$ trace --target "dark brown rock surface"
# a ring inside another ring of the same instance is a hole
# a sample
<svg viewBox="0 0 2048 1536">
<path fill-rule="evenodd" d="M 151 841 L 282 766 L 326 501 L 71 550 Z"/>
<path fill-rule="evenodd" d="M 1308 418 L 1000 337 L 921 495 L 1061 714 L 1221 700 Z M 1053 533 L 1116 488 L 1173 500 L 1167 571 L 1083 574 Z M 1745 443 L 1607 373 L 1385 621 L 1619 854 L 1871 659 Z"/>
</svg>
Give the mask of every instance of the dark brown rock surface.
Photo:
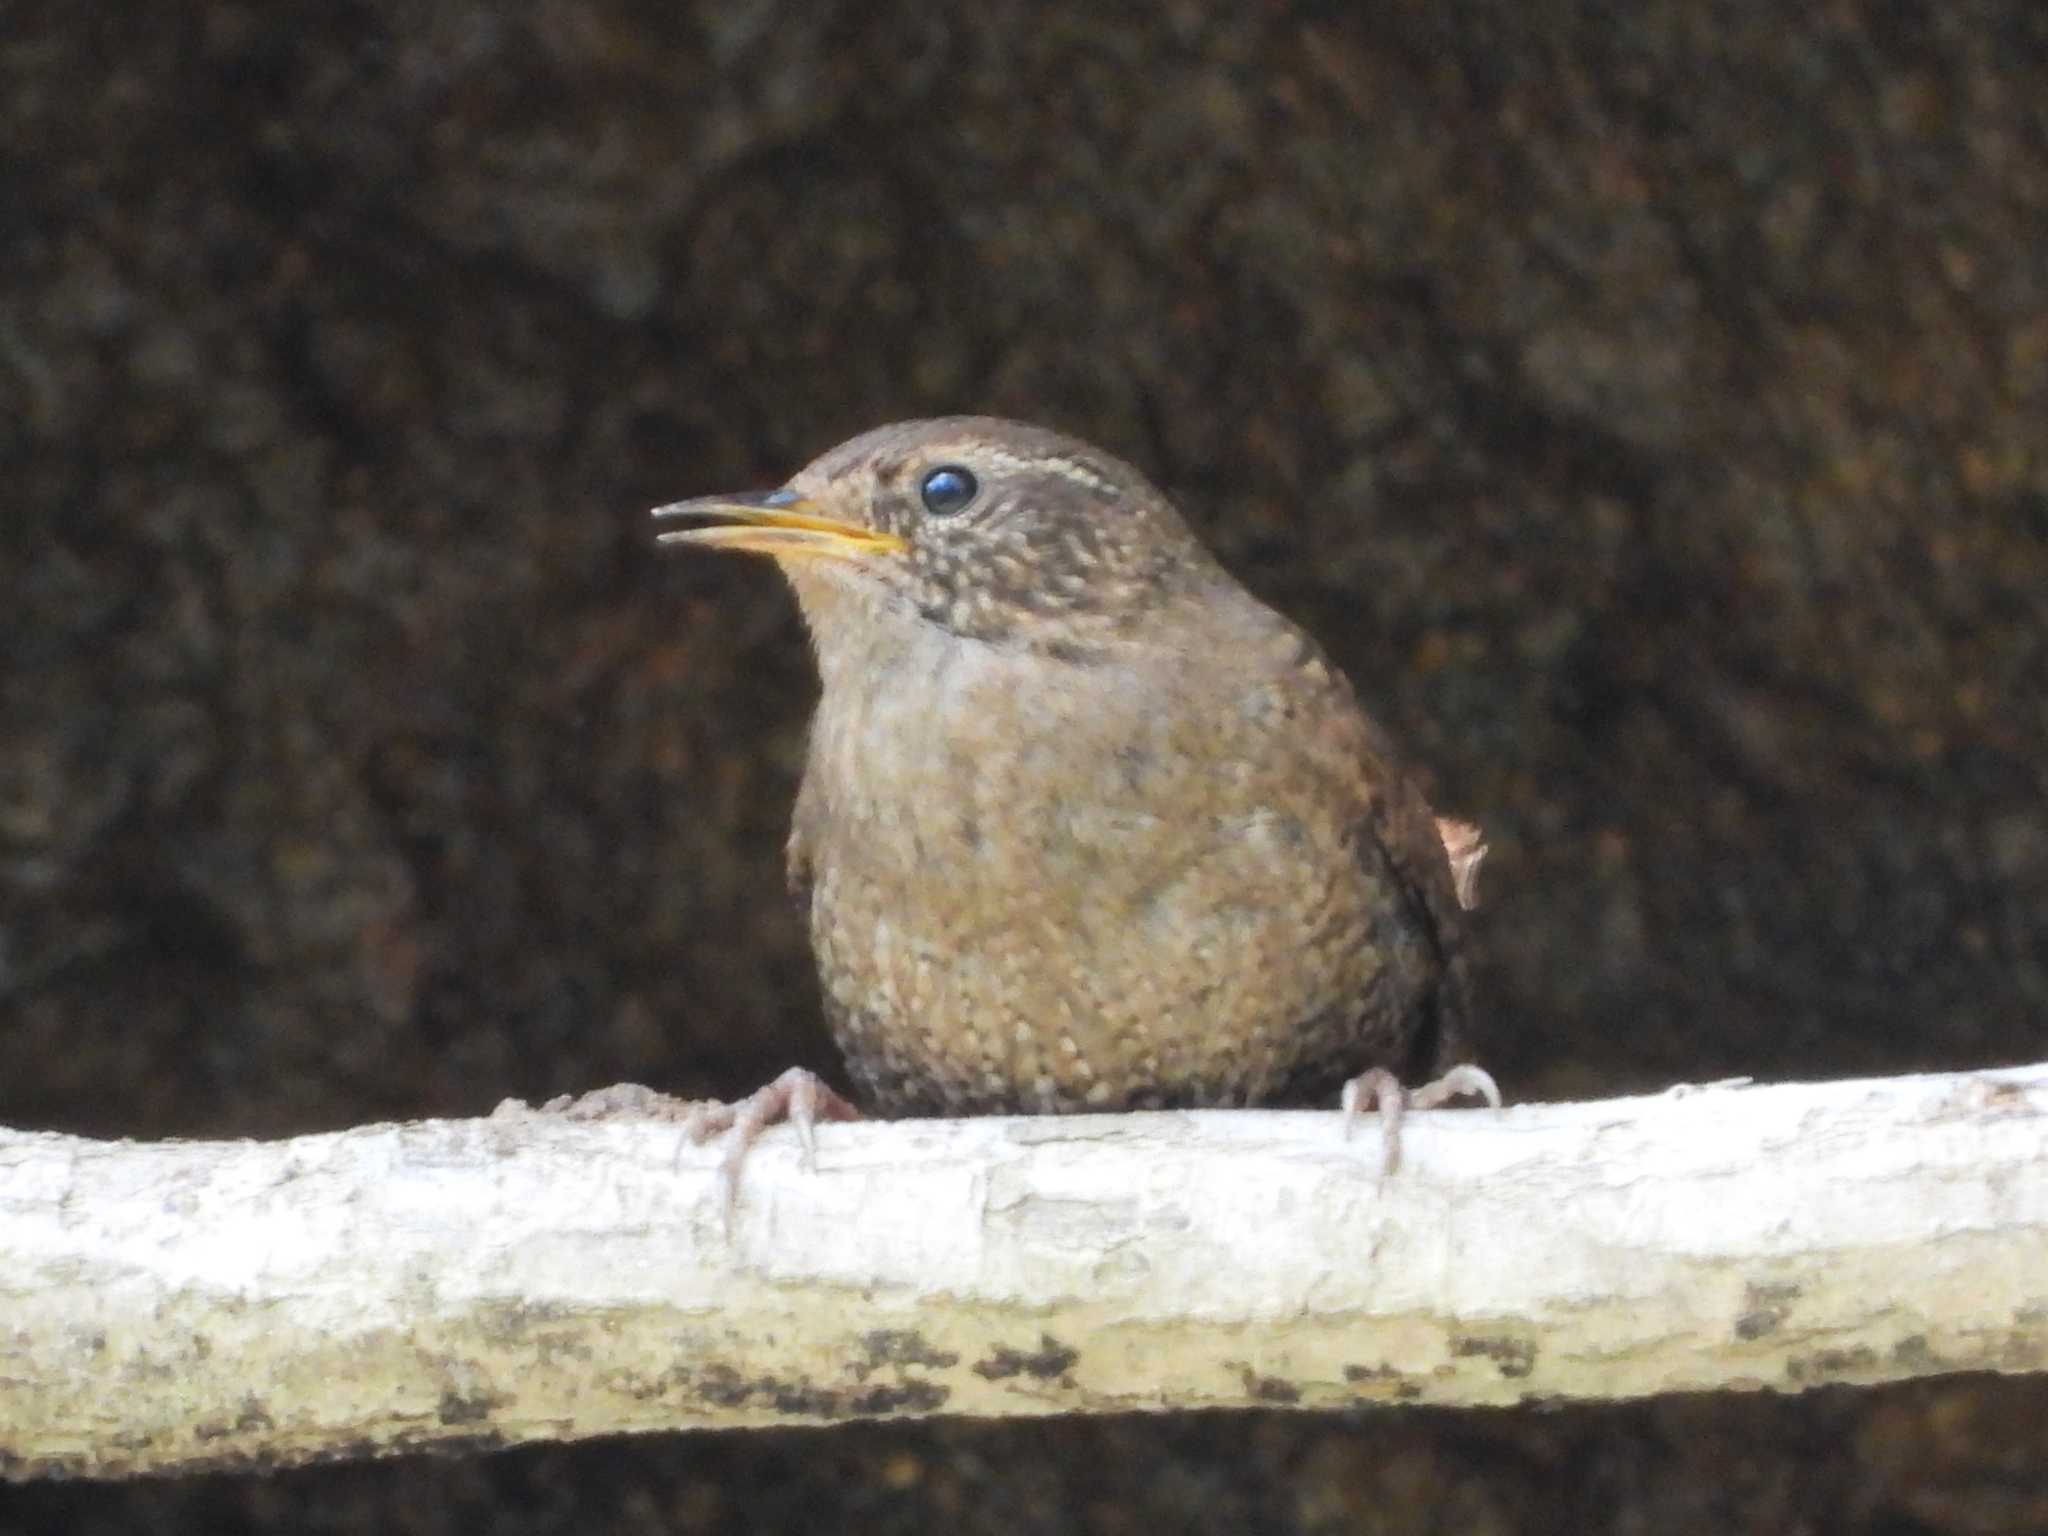
<svg viewBox="0 0 2048 1536">
<path fill-rule="evenodd" d="M 1103 443 L 1161 482 L 1234 572 L 1322 639 L 1452 810 L 1487 826 L 1483 1057 L 1515 1097 L 1579 1095 L 1731 1073 L 1819 1075 L 2039 1059 L 2048 1015 L 2048 12 L 2026 0 L 1765 9 L 1700 1 L 1093 7 L 167 4 L 15 7 L 0 30 L 0 1121 L 114 1134 L 274 1134 L 644 1078 L 688 1094 L 749 1088 L 794 1058 L 833 1068 L 779 856 L 812 688 L 799 622 L 771 571 L 652 557 L 646 506 L 770 478 L 878 421 L 975 409 L 1042 420 Z M 699 1440 L 120 1490 L 0 1491 L 0 1532 L 123 1529 L 504 1529 L 518 1500 L 529 1528 L 741 1528 L 741 1488 L 776 1484 L 758 1524 L 827 1498 L 861 1529 L 1135 1529 L 1179 1516 L 1233 1530 L 1401 1528 L 2032 1530 L 2048 1519 L 2047 1390 L 2024 1383 L 1534 1416 L 921 1429 Z"/>
</svg>

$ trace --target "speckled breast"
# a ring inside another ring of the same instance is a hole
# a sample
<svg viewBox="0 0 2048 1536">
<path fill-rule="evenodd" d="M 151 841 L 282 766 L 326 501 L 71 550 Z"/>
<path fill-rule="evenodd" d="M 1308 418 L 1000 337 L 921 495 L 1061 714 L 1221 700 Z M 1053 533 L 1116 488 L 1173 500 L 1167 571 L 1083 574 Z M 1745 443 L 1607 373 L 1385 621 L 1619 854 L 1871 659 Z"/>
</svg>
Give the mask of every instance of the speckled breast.
<svg viewBox="0 0 2048 1536">
<path fill-rule="evenodd" d="M 1156 857 L 1162 828 L 1130 828 L 1121 858 L 1099 839 L 1091 855 L 1075 858 L 1073 828 L 1042 879 L 1001 886 L 986 868 L 879 869 L 866 857 L 820 861 L 812 891 L 812 933 L 830 1023 L 862 1096 L 885 1112 L 973 1113 L 1327 1101 L 1344 1079 L 1375 1064 L 1404 1068 L 1437 975 L 1436 960 L 1408 917 L 1408 904 L 1349 847 L 1312 847 L 1302 825 L 1274 814 L 1215 828 L 1197 851 L 1181 826 L 1172 858 Z"/>
</svg>

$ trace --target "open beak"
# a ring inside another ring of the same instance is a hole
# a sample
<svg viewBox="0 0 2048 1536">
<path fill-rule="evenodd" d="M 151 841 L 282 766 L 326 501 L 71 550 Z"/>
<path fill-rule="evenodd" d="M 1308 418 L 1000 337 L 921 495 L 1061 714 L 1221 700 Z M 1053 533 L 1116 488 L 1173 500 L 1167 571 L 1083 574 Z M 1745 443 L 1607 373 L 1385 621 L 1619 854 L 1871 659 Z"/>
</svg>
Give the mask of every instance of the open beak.
<svg viewBox="0 0 2048 1536">
<path fill-rule="evenodd" d="M 808 556 L 852 558 L 901 552 L 907 548 L 904 539 L 819 513 L 814 504 L 793 492 L 780 490 L 699 498 L 656 507 L 651 514 L 658 519 L 694 519 L 704 526 L 662 531 L 657 541 L 725 550 L 757 552 L 777 557 Z"/>
</svg>

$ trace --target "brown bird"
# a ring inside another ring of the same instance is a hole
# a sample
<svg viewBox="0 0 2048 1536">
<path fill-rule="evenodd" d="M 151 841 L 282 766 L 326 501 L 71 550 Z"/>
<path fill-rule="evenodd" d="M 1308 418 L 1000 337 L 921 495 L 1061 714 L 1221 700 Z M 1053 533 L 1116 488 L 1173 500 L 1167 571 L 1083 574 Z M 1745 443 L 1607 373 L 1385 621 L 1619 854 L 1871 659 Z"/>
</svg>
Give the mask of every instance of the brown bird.
<svg viewBox="0 0 2048 1536">
<path fill-rule="evenodd" d="M 885 1113 L 1045 1112 L 1320 1102 L 1382 1107 L 1392 1166 L 1398 1111 L 1468 1093 L 1500 1102 L 1488 1075 L 1462 1064 L 1470 1006 L 1460 907 L 1482 850 L 1475 829 L 1435 819 L 1415 781 L 1313 639 L 1245 591 L 1202 547 L 1165 497 L 1125 462 L 1053 431 L 996 419 L 956 418 L 889 425 L 834 448 L 771 493 L 708 497 L 657 508 L 655 517 L 700 525 L 661 534 L 662 542 L 771 555 L 796 590 L 823 680 L 788 850 L 791 882 L 805 905 L 830 1025 L 863 1101 Z M 807 1072 L 793 1071 L 739 1104 L 679 1106 L 697 1136 L 729 1127 L 728 1190 L 749 1141 L 775 1119 L 846 1118 L 859 1112 Z M 660 1096 L 624 1087 L 566 1105 L 576 1114 L 659 1108 Z M 1404 1095 L 1399 1078 L 1442 1071 L 1433 1083 Z"/>
</svg>

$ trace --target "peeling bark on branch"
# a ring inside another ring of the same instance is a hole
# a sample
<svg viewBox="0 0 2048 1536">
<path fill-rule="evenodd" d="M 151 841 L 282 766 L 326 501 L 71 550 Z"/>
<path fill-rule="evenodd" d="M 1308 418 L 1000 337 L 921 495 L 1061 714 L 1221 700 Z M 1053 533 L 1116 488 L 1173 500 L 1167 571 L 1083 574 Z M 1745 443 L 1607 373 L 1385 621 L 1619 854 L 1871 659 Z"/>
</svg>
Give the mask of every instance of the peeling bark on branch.
<svg viewBox="0 0 2048 1536">
<path fill-rule="evenodd" d="M 749 1163 L 733 1232 L 721 1230 L 712 1149 L 683 1146 L 670 1126 L 522 1118 L 385 1125 L 277 1142 L 132 1144 L 0 1131 L 0 1472 L 105 1475 L 687 1427 L 809 1422 L 898 1414 L 996 1415 L 1399 1401 L 1463 1404 L 1876 1381 L 1955 1371 L 2048 1368 L 2048 1066 L 2013 1071 L 1759 1088 L 1715 1087 L 1612 1102 L 1420 1113 L 1406 1126 L 1402 1172 L 1381 1180 L 1377 1135 L 1345 1141 L 1333 1113 L 1216 1112 L 823 1126 L 818 1169 L 804 1172 L 786 1129 L 766 1137 Z"/>
</svg>

